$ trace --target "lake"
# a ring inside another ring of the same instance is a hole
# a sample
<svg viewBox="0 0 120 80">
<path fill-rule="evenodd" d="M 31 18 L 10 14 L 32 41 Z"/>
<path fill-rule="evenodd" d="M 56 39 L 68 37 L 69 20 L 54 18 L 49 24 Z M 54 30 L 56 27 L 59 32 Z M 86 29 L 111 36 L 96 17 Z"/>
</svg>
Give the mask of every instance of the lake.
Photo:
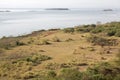
<svg viewBox="0 0 120 80">
<path fill-rule="evenodd" d="M 103 11 L 103 9 L 79 9 L 61 10 L 46 10 L 37 8 L 27 9 L 26 8 L 22 9 L 17 9 L 13 8 L 15 9 L 0 9 L 0 37 L 5 36 L 16 36 L 26 34 L 31 32 L 34 31 L 42 29 L 58 28 L 73 27 L 77 25 L 90 24 L 96 24 L 96 22 L 101 21 L 99 22 L 104 23 L 114 21 L 120 21 L 120 9 L 113 9 L 113 11 Z M 9 11 L 7 12 L 3 12 L 7 10 Z"/>
</svg>

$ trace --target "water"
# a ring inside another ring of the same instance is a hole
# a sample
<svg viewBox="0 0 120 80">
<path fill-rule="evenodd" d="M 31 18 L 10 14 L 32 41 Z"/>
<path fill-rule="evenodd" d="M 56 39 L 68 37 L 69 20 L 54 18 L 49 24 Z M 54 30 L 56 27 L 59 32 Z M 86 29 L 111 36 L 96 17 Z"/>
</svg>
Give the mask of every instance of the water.
<svg viewBox="0 0 120 80">
<path fill-rule="evenodd" d="M 63 10 L 57 11 L 59 10 L 49 10 L 39 9 L 35 8 L 37 9 L 0 9 L 0 11 L 5 11 L 7 10 L 11 12 L 0 12 L 0 37 L 5 36 L 14 36 L 26 34 L 36 30 L 44 29 L 57 28 L 72 27 L 77 25 L 88 24 L 92 24 L 97 22 L 98 21 L 102 22 L 103 23 L 114 21 L 120 21 L 120 9 L 115 9 L 112 11 L 107 11 L 109 12 L 101 11 L 104 9 L 77 9 Z"/>
</svg>

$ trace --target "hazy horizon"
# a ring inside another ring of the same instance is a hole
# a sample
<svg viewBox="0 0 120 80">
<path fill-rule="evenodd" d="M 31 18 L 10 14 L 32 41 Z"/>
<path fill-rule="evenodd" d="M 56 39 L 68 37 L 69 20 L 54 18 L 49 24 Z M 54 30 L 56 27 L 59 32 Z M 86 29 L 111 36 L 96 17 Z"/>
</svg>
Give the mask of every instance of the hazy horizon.
<svg viewBox="0 0 120 80">
<path fill-rule="evenodd" d="M 115 1 L 111 0 L 112 1 L 108 0 L 100 0 L 102 1 L 91 0 L 87 1 L 89 0 L 70 0 L 72 1 L 68 0 L 0 0 L 0 8 L 120 8 L 120 4 L 119 6 L 120 0 L 113 0 Z"/>
</svg>

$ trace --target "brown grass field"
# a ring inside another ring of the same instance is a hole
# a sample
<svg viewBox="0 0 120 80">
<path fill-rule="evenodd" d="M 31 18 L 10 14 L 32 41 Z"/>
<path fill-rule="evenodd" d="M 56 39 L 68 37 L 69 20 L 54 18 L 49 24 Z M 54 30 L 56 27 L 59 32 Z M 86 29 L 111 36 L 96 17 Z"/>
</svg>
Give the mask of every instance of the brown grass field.
<svg viewBox="0 0 120 80">
<path fill-rule="evenodd" d="M 29 71 L 39 71 L 54 70 L 60 72 L 58 71 L 62 68 L 76 68 L 80 71 L 85 72 L 88 67 L 92 67 L 97 64 L 99 63 L 106 62 L 112 62 L 110 63 L 114 65 L 114 61 L 117 59 L 116 56 L 119 51 L 120 47 L 120 42 L 119 44 L 120 39 L 119 37 L 111 36 L 112 37 L 106 36 L 104 36 L 105 38 L 110 39 L 115 39 L 118 41 L 118 45 L 112 46 L 103 46 L 95 45 L 89 42 L 88 42 L 86 38 L 90 36 L 92 34 L 88 32 L 84 33 L 80 32 L 82 33 L 73 32 L 75 33 L 65 33 L 61 30 L 54 30 L 52 31 L 48 31 L 38 32 L 31 34 L 27 35 L 24 37 L 18 38 L 19 42 L 24 43 L 25 45 L 13 47 L 9 49 L 5 50 L 7 49 L 0 48 L 0 55 L 1 63 L 14 61 L 15 60 L 20 59 L 23 57 L 29 56 L 32 55 L 45 55 L 51 57 L 51 59 L 43 61 L 35 66 L 32 66 L 32 69 Z M 17 71 L 20 73 L 20 74 L 24 73 L 24 71 L 22 72 Z M 95 34 L 101 36 L 104 34 Z M 23 68 L 27 66 L 23 65 L 22 65 Z M 5 78 L 0 78 L 0 80 L 3 79 Z M 11 72 L 11 70 L 10 71 L 7 72 Z M 14 72 L 14 71 L 12 72 L 13 74 Z M 0 72 L 1 73 L 3 72 L 0 70 L 2 72 Z M 20 70 L 22 70 L 21 68 Z M 1 75 L 3 74 L 0 74 Z"/>
</svg>

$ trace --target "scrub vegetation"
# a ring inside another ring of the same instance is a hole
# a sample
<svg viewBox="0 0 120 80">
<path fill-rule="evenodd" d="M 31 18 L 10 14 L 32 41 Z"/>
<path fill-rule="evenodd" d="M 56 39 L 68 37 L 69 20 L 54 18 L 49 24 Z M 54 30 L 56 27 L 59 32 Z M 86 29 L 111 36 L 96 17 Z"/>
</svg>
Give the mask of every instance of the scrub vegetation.
<svg viewBox="0 0 120 80">
<path fill-rule="evenodd" d="M 25 35 L 16 37 L 4 37 L 0 39 L 0 80 L 120 80 L 120 22 L 110 22 L 112 23 L 86 25 L 76 26 L 72 28 L 58 29 L 54 29 L 35 31 L 30 34 Z"/>
</svg>

